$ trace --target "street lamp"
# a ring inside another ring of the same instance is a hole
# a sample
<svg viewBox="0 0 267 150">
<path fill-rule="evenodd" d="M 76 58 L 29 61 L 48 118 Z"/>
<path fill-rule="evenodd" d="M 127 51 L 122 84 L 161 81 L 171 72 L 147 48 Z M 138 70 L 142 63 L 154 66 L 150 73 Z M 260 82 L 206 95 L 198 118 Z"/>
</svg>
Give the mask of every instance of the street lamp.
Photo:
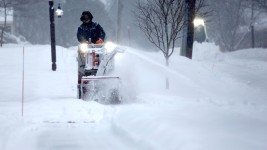
<svg viewBox="0 0 267 150">
<path fill-rule="evenodd" d="M 51 44 L 51 50 L 52 66 L 52 70 L 55 71 L 56 71 L 56 49 L 55 32 L 55 28 L 54 17 L 55 13 L 54 8 L 54 2 L 53 0 L 49 0 L 49 7 L 50 23 L 50 28 Z M 57 11 L 56 9 L 56 15 L 60 18 L 63 14 L 63 10 L 62 12 L 61 8 L 59 4 Z"/>
<path fill-rule="evenodd" d="M 57 10 L 56 11 L 56 17 L 57 15 L 59 19 L 60 18 L 63 16 L 63 9 L 62 11 L 61 7 L 59 3 Z"/>
<path fill-rule="evenodd" d="M 205 26 L 204 20 L 201 18 L 195 18 L 194 21 L 194 25 L 195 27 L 200 26 L 200 25 Z"/>
<path fill-rule="evenodd" d="M 194 22 L 195 35 L 194 39 L 196 40 L 194 41 L 197 41 L 201 43 L 205 41 L 207 41 L 208 37 L 207 39 L 207 34 L 206 27 L 204 19 L 197 17 L 195 18 L 193 24 Z"/>
</svg>

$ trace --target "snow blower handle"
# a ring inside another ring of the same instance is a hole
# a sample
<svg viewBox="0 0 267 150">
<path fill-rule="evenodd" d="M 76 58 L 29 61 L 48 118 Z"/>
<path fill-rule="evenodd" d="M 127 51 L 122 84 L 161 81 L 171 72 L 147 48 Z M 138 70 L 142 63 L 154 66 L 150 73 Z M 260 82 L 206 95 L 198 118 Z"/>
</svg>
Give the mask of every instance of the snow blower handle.
<svg viewBox="0 0 267 150">
<path fill-rule="evenodd" d="M 84 43 L 89 44 L 93 44 L 91 40 L 91 38 L 89 38 L 87 42 L 86 40 Z"/>
</svg>

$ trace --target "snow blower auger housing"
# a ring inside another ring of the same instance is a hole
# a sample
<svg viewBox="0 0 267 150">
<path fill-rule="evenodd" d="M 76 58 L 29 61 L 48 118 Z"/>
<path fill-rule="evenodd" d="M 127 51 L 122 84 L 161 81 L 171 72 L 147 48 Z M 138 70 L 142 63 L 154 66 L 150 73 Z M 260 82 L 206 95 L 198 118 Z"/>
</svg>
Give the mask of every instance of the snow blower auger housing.
<svg viewBox="0 0 267 150">
<path fill-rule="evenodd" d="M 114 68 L 114 56 L 118 53 L 124 52 L 124 50 L 119 48 L 114 44 L 110 43 L 102 44 L 89 44 L 83 43 L 79 45 L 78 54 L 78 87 L 78 98 L 88 101 L 89 100 L 93 100 L 101 103 L 108 104 L 115 104 L 120 103 L 122 98 L 120 94 L 120 77 L 116 76 L 109 76 L 109 74 Z"/>
</svg>

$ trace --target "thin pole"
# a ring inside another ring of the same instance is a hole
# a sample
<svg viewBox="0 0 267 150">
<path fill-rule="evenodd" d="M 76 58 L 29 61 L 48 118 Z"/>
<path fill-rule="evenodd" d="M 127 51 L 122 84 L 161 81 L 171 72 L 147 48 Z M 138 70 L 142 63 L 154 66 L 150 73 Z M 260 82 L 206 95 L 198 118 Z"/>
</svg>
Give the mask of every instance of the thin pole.
<svg viewBox="0 0 267 150">
<path fill-rule="evenodd" d="M 116 20 L 117 18 L 116 22 L 117 20 L 116 25 L 116 41 L 118 44 L 119 36 L 119 0 L 117 0 L 117 16 Z"/>
<path fill-rule="evenodd" d="M 121 0 L 117 0 L 117 8 L 118 6 L 117 13 L 117 43 L 120 43 L 121 41 L 121 32 L 122 34 L 121 30 L 122 16 L 123 5 Z"/>
<path fill-rule="evenodd" d="M 25 58 L 24 54 L 25 56 L 24 51 L 24 46 L 23 49 L 23 61 L 22 66 L 23 64 L 22 69 L 22 117 L 24 114 L 24 58 Z"/>
<path fill-rule="evenodd" d="M 56 63 L 56 47 L 55 34 L 55 30 L 54 15 L 54 2 L 53 0 L 49 0 L 49 7 L 50 23 L 50 28 L 51 44 L 51 49 L 52 65 L 52 70 L 55 71 L 56 71 L 57 66 Z"/>
<path fill-rule="evenodd" d="M 255 38 L 254 31 L 255 33 L 254 28 L 254 3 L 255 2 L 251 1 L 252 5 L 251 3 L 252 7 L 251 5 L 251 21 L 252 19 L 251 26 L 251 48 L 255 48 Z"/>
<path fill-rule="evenodd" d="M 127 27 L 128 31 L 128 34 L 129 46 L 131 46 L 131 35 L 130 26 Z"/>
</svg>

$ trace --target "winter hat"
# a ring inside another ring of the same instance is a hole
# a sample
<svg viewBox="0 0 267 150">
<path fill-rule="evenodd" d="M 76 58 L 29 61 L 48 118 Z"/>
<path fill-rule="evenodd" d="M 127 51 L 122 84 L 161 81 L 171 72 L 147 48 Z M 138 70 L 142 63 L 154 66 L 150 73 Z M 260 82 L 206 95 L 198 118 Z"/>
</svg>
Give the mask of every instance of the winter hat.
<svg viewBox="0 0 267 150">
<path fill-rule="evenodd" d="M 91 11 L 83 11 L 80 19 L 82 21 L 85 19 L 84 16 L 88 16 L 90 19 L 91 21 L 93 19 L 93 15 L 89 12 Z"/>
</svg>

